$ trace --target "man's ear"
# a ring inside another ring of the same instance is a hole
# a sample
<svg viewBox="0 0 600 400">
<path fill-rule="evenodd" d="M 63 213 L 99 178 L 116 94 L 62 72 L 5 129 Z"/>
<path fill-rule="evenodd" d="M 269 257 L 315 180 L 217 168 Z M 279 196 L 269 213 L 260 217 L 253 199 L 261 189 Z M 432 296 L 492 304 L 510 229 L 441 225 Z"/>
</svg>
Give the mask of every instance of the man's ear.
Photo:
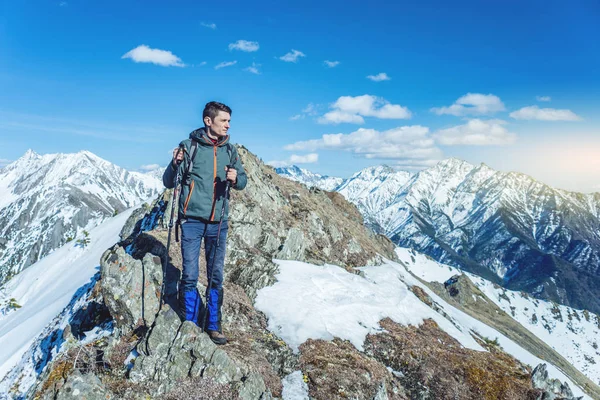
<svg viewBox="0 0 600 400">
<path fill-rule="evenodd" d="M 206 116 L 204 119 L 204 124 L 207 126 L 211 126 L 212 122 L 209 116 Z"/>
</svg>

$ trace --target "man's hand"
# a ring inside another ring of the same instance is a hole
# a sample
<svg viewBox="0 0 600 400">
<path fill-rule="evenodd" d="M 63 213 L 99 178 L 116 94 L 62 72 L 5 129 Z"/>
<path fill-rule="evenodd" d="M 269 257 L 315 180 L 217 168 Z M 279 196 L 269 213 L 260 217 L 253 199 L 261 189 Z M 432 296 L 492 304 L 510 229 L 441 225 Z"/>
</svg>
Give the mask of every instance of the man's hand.
<svg viewBox="0 0 600 400">
<path fill-rule="evenodd" d="M 184 157 L 184 149 L 180 147 L 173 149 L 173 158 L 172 163 L 173 167 L 177 168 L 178 165 L 183 161 Z"/>
<path fill-rule="evenodd" d="M 227 173 L 227 180 L 228 180 L 235 184 L 235 183 L 237 180 L 237 171 L 235 168 L 231 168 L 225 167 L 225 169 Z"/>
</svg>

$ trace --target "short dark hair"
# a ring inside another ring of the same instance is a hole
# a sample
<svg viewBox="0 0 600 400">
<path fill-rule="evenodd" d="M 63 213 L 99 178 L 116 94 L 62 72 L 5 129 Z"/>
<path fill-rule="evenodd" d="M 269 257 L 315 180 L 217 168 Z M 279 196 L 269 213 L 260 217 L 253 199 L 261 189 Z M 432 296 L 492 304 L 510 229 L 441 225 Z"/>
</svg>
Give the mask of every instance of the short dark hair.
<svg viewBox="0 0 600 400">
<path fill-rule="evenodd" d="M 211 101 L 205 105 L 202 118 L 204 121 L 204 118 L 208 116 L 211 120 L 215 120 L 214 119 L 217 115 L 219 111 L 228 112 L 231 117 L 232 112 L 231 108 L 224 104 L 219 102 Z"/>
</svg>

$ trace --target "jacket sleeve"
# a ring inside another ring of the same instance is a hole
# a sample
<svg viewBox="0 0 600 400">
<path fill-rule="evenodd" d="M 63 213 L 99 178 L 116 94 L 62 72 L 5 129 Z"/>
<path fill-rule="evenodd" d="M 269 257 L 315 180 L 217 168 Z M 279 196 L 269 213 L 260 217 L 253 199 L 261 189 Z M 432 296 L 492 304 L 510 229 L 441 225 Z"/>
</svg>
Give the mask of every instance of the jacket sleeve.
<svg viewBox="0 0 600 400">
<path fill-rule="evenodd" d="M 242 190 L 246 187 L 247 181 L 247 176 L 244 168 L 240 160 L 237 148 L 233 145 L 233 150 L 234 159 L 233 166 L 237 172 L 237 176 L 236 183 L 232 187 L 237 190 Z"/>
<path fill-rule="evenodd" d="M 174 187 L 174 182 L 176 174 L 176 170 L 173 164 L 170 160 L 169 164 L 165 170 L 162 177 L 163 181 L 163 184 L 165 187 L 170 189 Z"/>
</svg>

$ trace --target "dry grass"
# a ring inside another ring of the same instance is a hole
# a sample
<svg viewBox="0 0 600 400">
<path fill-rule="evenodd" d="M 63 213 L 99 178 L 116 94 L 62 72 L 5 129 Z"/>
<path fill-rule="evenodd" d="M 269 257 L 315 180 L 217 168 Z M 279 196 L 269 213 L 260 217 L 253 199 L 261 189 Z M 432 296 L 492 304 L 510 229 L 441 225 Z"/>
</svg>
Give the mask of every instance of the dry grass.
<svg viewBox="0 0 600 400">
<path fill-rule="evenodd" d="M 365 344 L 366 352 L 382 362 L 403 373 L 402 383 L 411 394 L 411 398 L 420 396 L 425 387 L 433 398 L 441 400 L 451 400 L 459 398 L 463 400 L 521 400 L 536 399 L 540 392 L 531 387 L 530 378 L 531 371 L 511 356 L 503 352 L 497 347 L 483 341 L 480 342 L 489 347 L 492 352 L 479 352 L 462 347 L 459 342 L 441 330 L 433 320 L 428 319 L 419 327 L 399 325 L 389 319 L 384 319 L 380 324 L 387 332 L 368 336 Z"/>
<path fill-rule="evenodd" d="M 383 383 L 387 386 L 388 399 L 409 399 L 401 393 L 403 392 L 398 386 L 395 394 L 393 389 L 395 385 L 393 377 L 383 364 L 359 352 L 350 342 L 335 338 L 332 342 L 310 339 L 300 346 L 300 366 L 305 375 L 311 398 L 320 399 L 373 399 Z"/>
</svg>

